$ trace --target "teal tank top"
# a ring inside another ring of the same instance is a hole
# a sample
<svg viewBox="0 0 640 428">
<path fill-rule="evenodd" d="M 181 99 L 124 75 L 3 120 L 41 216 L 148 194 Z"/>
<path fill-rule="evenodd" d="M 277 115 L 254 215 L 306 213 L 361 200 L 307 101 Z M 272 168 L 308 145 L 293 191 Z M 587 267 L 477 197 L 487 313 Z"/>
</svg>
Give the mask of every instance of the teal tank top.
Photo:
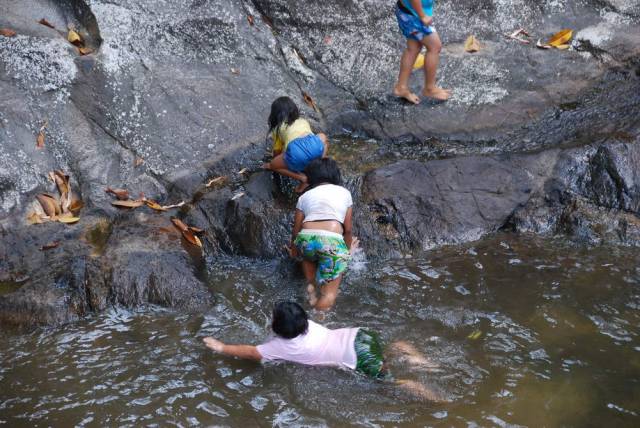
<svg viewBox="0 0 640 428">
<path fill-rule="evenodd" d="M 424 13 L 428 16 L 433 16 L 433 5 L 434 1 L 432 0 L 422 0 L 422 6 Z M 418 16 L 417 12 L 415 10 L 412 6 L 410 0 L 401 0 L 403 5 L 408 9 L 416 16 Z"/>
</svg>

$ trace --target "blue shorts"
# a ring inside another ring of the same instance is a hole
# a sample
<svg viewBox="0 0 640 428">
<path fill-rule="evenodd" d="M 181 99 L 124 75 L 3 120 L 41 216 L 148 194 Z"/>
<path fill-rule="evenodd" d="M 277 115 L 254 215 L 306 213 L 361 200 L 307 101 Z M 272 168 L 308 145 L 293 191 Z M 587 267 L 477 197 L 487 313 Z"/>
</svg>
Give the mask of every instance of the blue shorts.
<svg viewBox="0 0 640 428">
<path fill-rule="evenodd" d="M 402 33 L 407 39 L 412 39 L 422 43 L 423 38 L 431 34 L 437 32 L 433 26 L 427 26 L 416 16 L 403 12 L 397 5 L 395 12 L 399 27 Z"/>
<path fill-rule="evenodd" d="M 292 140 L 287 146 L 284 156 L 284 160 L 288 169 L 294 172 L 302 172 L 311 161 L 317 158 L 321 158 L 324 151 L 324 145 L 321 139 L 316 134 L 309 134 L 309 135 Z"/>
</svg>

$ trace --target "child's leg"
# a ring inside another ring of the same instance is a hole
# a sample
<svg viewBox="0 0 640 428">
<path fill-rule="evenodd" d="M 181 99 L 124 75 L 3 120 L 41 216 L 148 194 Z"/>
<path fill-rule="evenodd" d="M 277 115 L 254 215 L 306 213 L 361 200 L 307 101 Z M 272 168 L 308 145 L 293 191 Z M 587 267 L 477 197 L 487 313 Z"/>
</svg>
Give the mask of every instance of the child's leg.
<svg viewBox="0 0 640 428">
<path fill-rule="evenodd" d="M 330 309 L 334 304 L 338 294 L 342 276 L 342 274 L 335 279 L 327 282 L 321 286 L 320 292 L 320 296 L 315 307 L 317 310 L 326 311 Z"/>
<path fill-rule="evenodd" d="M 319 137 L 323 144 L 324 148 L 322 156 L 322 158 L 326 158 L 328 156 L 329 144 L 326 134 L 322 133 L 318 133 L 317 136 Z"/>
<path fill-rule="evenodd" d="M 426 357 L 411 344 L 405 341 L 395 341 L 388 348 L 388 353 L 392 356 L 398 358 L 407 363 L 415 368 L 424 368 L 431 369 L 438 368 L 439 365 Z"/>
<path fill-rule="evenodd" d="M 411 395 L 419 399 L 427 401 L 438 402 L 443 402 L 448 401 L 439 394 L 420 383 L 412 380 L 404 379 L 400 379 L 396 381 L 396 385 L 400 388 L 407 392 Z"/>
<path fill-rule="evenodd" d="M 434 32 L 424 37 L 422 42 L 425 46 L 427 50 L 425 57 L 424 67 L 425 81 L 425 87 L 423 91 L 423 95 L 429 97 L 442 101 L 446 100 L 451 96 L 450 91 L 440 88 L 436 86 L 436 77 L 439 61 L 439 57 L 442 46 L 439 36 L 436 32 Z"/>
<path fill-rule="evenodd" d="M 394 94 L 399 97 L 401 97 L 414 104 L 419 104 L 419 99 L 415 94 L 411 92 L 408 86 L 408 82 L 417 57 L 422 47 L 421 43 L 412 39 L 407 39 L 407 46 L 402 55 L 400 63 L 400 70 L 397 83 L 394 88 Z"/>
<path fill-rule="evenodd" d="M 280 154 L 272 159 L 272 161 L 264 164 L 263 168 L 271 170 L 285 176 L 287 176 L 302 182 L 306 182 L 306 176 L 301 173 L 297 173 L 289 170 L 284 159 L 284 155 Z"/>
<path fill-rule="evenodd" d="M 315 263 L 311 261 L 303 259 L 302 263 L 302 267 L 303 273 L 308 284 L 307 289 L 308 299 L 310 306 L 315 307 L 318 300 L 316 294 L 316 290 L 314 286 L 315 274 L 317 267 Z"/>
</svg>

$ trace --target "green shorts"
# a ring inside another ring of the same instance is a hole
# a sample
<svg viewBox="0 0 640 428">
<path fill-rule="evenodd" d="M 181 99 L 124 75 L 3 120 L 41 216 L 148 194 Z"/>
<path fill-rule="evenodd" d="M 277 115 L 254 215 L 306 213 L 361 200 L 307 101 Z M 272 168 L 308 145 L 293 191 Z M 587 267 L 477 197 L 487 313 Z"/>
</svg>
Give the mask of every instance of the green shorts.
<svg viewBox="0 0 640 428">
<path fill-rule="evenodd" d="M 357 358 L 356 370 L 369 376 L 378 379 L 385 379 L 390 377 L 389 373 L 384 367 L 383 348 L 378 337 L 377 333 L 360 328 L 356 335 L 354 346 Z"/>
<path fill-rule="evenodd" d="M 342 235 L 336 233 L 323 230 L 309 229 L 303 229 L 297 235 L 294 243 L 304 259 L 317 263 L 316 282 L 320 284 L 336 279 L 347 269 L 350 258 L 350 253 Z"/>
</svg>

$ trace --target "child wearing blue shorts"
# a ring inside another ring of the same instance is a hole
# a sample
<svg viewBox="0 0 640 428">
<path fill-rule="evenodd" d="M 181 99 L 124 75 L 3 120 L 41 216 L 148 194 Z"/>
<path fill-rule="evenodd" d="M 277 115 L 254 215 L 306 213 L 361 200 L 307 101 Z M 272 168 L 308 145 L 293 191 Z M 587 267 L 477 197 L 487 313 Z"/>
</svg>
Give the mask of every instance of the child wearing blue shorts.
<svg viewBox="0 0 640 428">
<path fill-rule="evenodd" d="M 421 95 L 442 101 L 447 100 L 451 95 L 450 91 L 436 86 L 436 76 L 442 44 L 433 24 L 433 6 L 434 0 L 398 0 L 395 12 L 400 30 L 407 40 L 407 46 L 402 55 L 398 80 L 394 88 L 394 95 L 405 99 L 413 104 L 417 104 L 421 101 L 416 94 L 412 93 L 408 86 L 408 82 L 416 59 L 424 45 L 427 51 L 424 62 L 425 86 Z"/>
<path fill-rule="evenodd" d="M 314 134 L 308 121 L 300 117 L 297 105 L 288 97 L 280 97 L 273 102 L 268 120 L 269 130 L 273 140 L 273 158 L 271 162 L 265 163 L 263 167 L 285 176 L 290 177 L 301 182 L 294 191 L 301 192 L 307 187 L 307 178 L 303 172 L 307 165 L 314 159 L 326 157 L 328 150 L 328 143 L 326 135 L 322 133 Z"/>
</svg>

